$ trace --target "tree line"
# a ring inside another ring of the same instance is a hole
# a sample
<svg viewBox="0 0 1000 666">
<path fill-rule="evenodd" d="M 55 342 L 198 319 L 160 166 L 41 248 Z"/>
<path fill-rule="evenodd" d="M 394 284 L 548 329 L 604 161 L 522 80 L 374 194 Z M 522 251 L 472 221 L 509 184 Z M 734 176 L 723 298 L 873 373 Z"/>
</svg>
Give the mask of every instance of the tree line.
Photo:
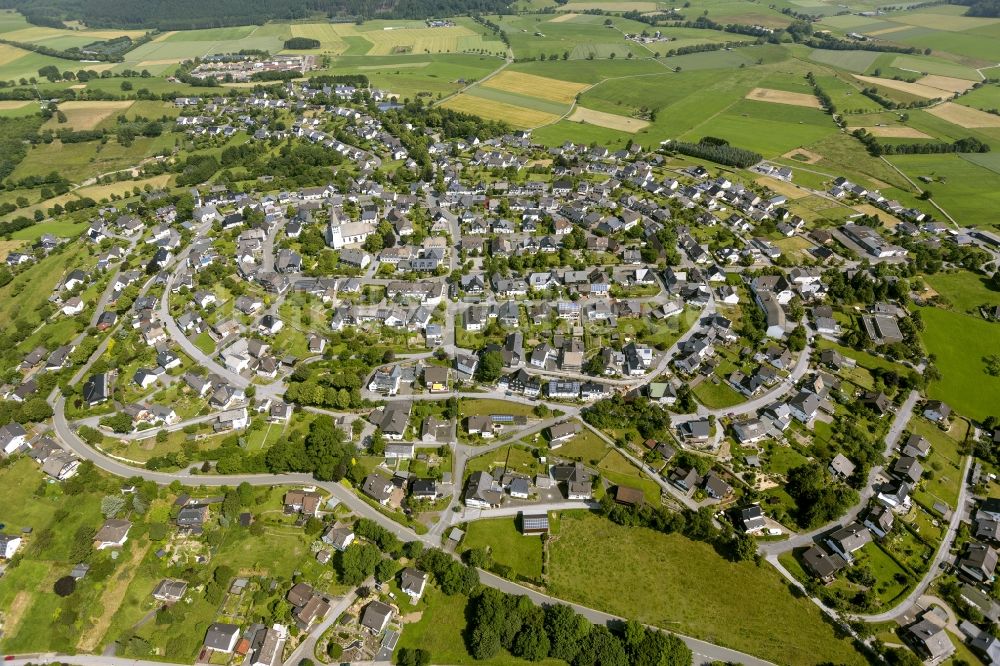
<svg viewBox="0 0 1000 666">
<path fill-rule="evenodd" d="M 614 632 L 604 625 L 595 625 L 567 605 L 558 604 L 538 608 L 526 595 L 517 596 L 487 587 L 480 587 L 470 601 L 467 642 L 470 653 L 475 659 L 484 660 L 499 656 L 504 649 L 516 657 L 534 661 L 552 658 L 577 666 L 590 666 L 599 664 L 603 666 L 686 666 L 692 663 L 692 652 L 677 636 L 646 627 L 633 619 Z"/>
<path fill-rule="evenodd" d="M 702 139 L 697 143 L 692 143 L 674 140 L 667 144 L 666 150 L 690 156 L 709 160 L 717 163 L 740 168 L 746 168 L 758 163 L 763 159 L 759 153 L 749 150 L 714 141 L 706 141 L 707 137 Z"/>
<path fill-rule="evenodd" d="M 187 30 L 251 24 L 262 24 L 268 21 L 305 19 L 323 15 L 329 18 L 341 18 L 362 20 L 371 18 L 418 19 L 480 13 L 496 14 L 509 12 L 509 0 L 388 0 L 376 3 L 365 0 L 255 0 L 249 3 L 242 0 L 215 0 L 211 2 L 196 0 L 174 0 L 167 2 L 156 0 L 135 0 L 125 3 L 114 0 L 48 0 L 42 4 L 35 0 L 2 0 L 0 7 L 18 9 L 31 24 L 65 28 L 64 21 L 77 20 L 96 28 L 154 28 L 164 30 Z"/>
<path fill-rule="evenodd" d="M 852 133 L 866 148 L 872 156 L 907 154 L 936 154 L 959 153 L 986 153 L 990 151 L 990 145 L 974 137 L 965 137 L 950 143 L 939 142 L 888 144 L 879 142 L 876 137 L 862 128 L 859 128 Z"/>
</svg>

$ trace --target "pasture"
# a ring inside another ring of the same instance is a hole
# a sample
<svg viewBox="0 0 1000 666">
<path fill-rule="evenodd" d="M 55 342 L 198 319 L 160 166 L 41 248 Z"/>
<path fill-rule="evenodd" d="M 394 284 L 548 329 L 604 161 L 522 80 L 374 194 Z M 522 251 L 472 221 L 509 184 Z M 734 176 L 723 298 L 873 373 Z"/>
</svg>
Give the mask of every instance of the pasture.
<svg viewBox="0 0 1000 666">
<path fill-rule="evenodd" d="M 993 84 L 984 85 L 969 92 L 957 99 L 956 103 L 978 109 L 985 110 L 996 109 L 1000 108 L 1000 86 Z"/>
<path fill-rule="evenodd" d="M 467 53 L 484 51 L 499 54 L 505 50 L 503 44 L 490 34 L 484 33 L 480 27 L 469 19 L 455 19 L 456 25 L 432 28 L 427 26 L 421 21 L 372 21 L 359 25 L 347 23 L 295 23 L 290 26 L 291 36 L 312 38 L 320 41 L 321 45 L 317 52 L 345 55 L 361 55 L 380 56 L 410 54 Z"/>
<path fill-rule="evenodd" d="M 39 112 L 39 106 L 37 102 L 31 101 L 9 100 L 4 100 L 0 102 L 0 117 L 18 117 L 30 115 Z"/>
<path fill-rule="evenodd" d="M 844 51 L 823 50 L 815 49 L 807 56 L 814 62 L 833 66 L 837 68 L 859 73 L 867 72 L 878 56 L 878 52 L 842 50 Z"/>
<path fill-rule="evenodd" d="M 899 55 L 893 59 L 892 66 L 905 71 L 920 72 L 927 74 L 955 78 L 974 82 L 981 79 L 974 69 L 943 59 L 924 56 L 906 55 Z"/>
<path fill-rule="evenodd" d="M 815 75 L 817 82 L 824 92 L 830 97 L 838 112 L 842 114 L 851 113 L 862 113 L 872 111 L 880 111 L 882 107 L 876 102 L 861 94 L 860 88 L 844 80 L 840 75 L 831 74 L 829 75 Z"/>
<path fill-rule="evenodd" d="M 926 389 L 929 397 L 946 401 L 959 414 L 980 420 L 996 412 L 995 396 L 1000 395 L 1000 378 L 986 374 L 983 357 L 996 353 L 996 342 L 1000 325 L 975 317 L 937 308 L 920 308 L 925 327 L 921 337 L 929 352 L 937 355 L 937 364 L 942 376 L 941 380 L 933 383 Z"/>
<path fill-rule="evenodd" d="M 929 176 L 935 181 L 925 186 L 932 192 L 934 200 L 961 224 L 980 226 L 994 223 L 994 217 L 990 212 L 1000 206 L 1000 174 L 975 163 L 970 159 L 981 156 L 969 156 L 969 160 L 963 156 L 952 154 L 948 155 L 900 155 L 886 158 L 915 181 L 919 176 Z"/>
<path fill-rule="evenodd" d="M 144 63 L 143 67 L 162 72 L 171 64 L 175 64 L 187 59 L 218 53 L 235 52 L 246 49 L 266 50 L 273 53 L 281 50 L 284 40 L 291 36 L 289 24 L 268 24 L 261 26 L 238 26 L 222 28 L 165 32 L 149 42 L 126 54 L 125 65 L 132 67 L 137 67 Z"/>
<path fill-rule="evenodd" d="M 782 664 L 817 664 L 827 661 L 843 664 L 862 664 L 865 660 L 823 620 L 819 610 L 806 599 L 792 595 L 780 575 L 770 567 L 728 562 L 706 543 L 689 540 L 678 534 L 667 535 L 645 528 L 620 527 L 601 517 L 573 512 L 562 516 L 558 538 L 551 543 L 550 590 L 555 596 L 718 643 Z M 794 639 L 772 629 L 782 625 L 795 626 Z"/>
<path fill-rule="evenodd" d="M 848 131 L 852 132 L 858 129 L 863 129 L 871 135 L 882 138 L 902 138 L 929 139 L 934 138 L 929 135 L 917 129 L 901 125 L 899 126 L 848 127 Z"/>
<path fill-rule="evenodd" d="M 604 16 L 581 15 L 559 22 L 549 21 L 547 15 L 510 15 L 501 17 L 500 24 L 507 34 L 516 58 L 550 56 L 563 57 L 564 53 L 568 59 L 609 58 L 613 52 L 616 58 L 627 58 L 630 53 L 635 57 L 650 57 L 651 51 L 634 42 L 628 42 L 620 30 L 631 32 L 641 32 L 643 24 L 612 16 L 613 27 L 603 25 Z"/>
<path fill-rule="evenodd" d="M 114 114 L 126 112 L 134 103 L 130 100 L 123 101 L 70 101 L 61 103 L 58 108 L 64 112 L 67 118 L 66 123 L 59 123 L 54 119 L 50 120 L 46 125 L 52 129 L 67 128 L 75 130 L 92 130 Z"/>
<path fill-rule="evenodd" d="M 502 63 L 497 57 L 483 55 L 436 54 L 432 55 L 370 56 L 344 56 L 332 57 L 330 67 L 316 73 L 357 73 L 366 75 L 374 86 L 399 94 L 404 97 L 414 98 L 420 93 L 435 95 L 449 95 L 482 78 L 497 68 Z"/>
</svg>

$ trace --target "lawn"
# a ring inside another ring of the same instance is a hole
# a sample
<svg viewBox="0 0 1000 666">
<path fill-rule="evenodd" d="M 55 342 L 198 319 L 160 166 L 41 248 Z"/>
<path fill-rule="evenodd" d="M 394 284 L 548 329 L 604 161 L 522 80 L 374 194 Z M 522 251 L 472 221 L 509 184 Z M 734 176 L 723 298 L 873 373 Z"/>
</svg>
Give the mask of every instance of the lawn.
<svg viewBox="0 0 1000 666">
<path fill-rule="evenodd" d="M 47 651 L 72 652 L 94 616 L 100 613 L 99 597 L 106 584 L 95 579 L 85 580 L 66 602 L 53 592 L 52 585 L 60 577 L 67 574 L 76 563 L 71 555 L 75 532 L 81 528 L 96 528 L 101 524 L 100 503 L 105 489 L 98 487 L 91 491 L 71 496 L 67 495 L 60 484 L 48 482 L 34 462 L 27 458 L 21 458 L 0 470 L 0 504 L 6 533 L 15 533 L 27 526 L 34 531 L 21 545 L 24 558 L 17 566 L 9 567 L 0 581 L 0 607 L 6 611 L 4 637 L 0 642 L 0 650 L 9 653 L 43 652 Z M 56 621 L 68 608 L 79 613 L 75 621 Z"/>
<path fill-rule="evenodd" d="M 745 398 L 731 387 L 728 383 L 721 379 L 715 382 L 711 376 L 697 385 L 693 390 L 695 397 L 705 406 L 711 409 L 719 409 L 733 406 L 744 402 Z"/>
<path fill-rule="evenodd" d="M 910 580 L 901 584 L 895 577 L 900 576 L 906 576 L 906 572 L 877 544 L 872 542 L 865 545 L 857 556 L 858 563 L 869 567 L 877 581 L 875 589 L 879 599 L 885 607 L 892 607 L 895 600 L 905 593 L 908 589 Z"/>
<path fill-rule="evenodd" d="M 506 465 L 508 471 L 521 473 L 532 476 L 543 471 L 543 467 L 528 448 L 523 445 L 508 444 L 488 453 L 469 459 L 465 471 L 467 475 L 477 471 L 492 471 L 497 468 L 503 469 Z"/>
<path fill-rule="evenodd" d="M 922 464 L 926 473 L 932 474 L 933 478 L 924 478 L 918 489 L 914 491 L 914 498 L 926 508 L 931 509 L 935 501 L 944 501 L 950 508 L 955 509 L 962 479 L 962 455 L 959 450 L 959 442 L 950 435 L 920 416 L 915 416 L 910 422 L 908 427 L 912 433 L 921 435 L 931 442 L 931 452 Z M 964 434 L 965 422 L 958 422 L 953 427 L 954 432 Z"/>
<path fill-rule="evenodd" d="M 767 456 L 766 464 L 769 471 L 783 475 L 793 468 L 804 464 L 809 461 L 805 456 L 793 447 L 774 443 L 769 441 L 766 446 Z"/>
<path fill-rule="evenodd" d="M 618 451 L 610 450 L 598 465 L 598 470 L 603 477 L 614 484 L 642 489 L 647 502 L 656 505 L 660 504 L 661 489 L 658 484 L 646 476 L 634 465 Z"/>
<path fill-rule="evenodd" d="M 522 535 L 517 526 L 517 518 L 496 518 L 498 519 L 480 520 L 469 523 L 461 547 L 462 552 L 477 548 L 490 548 L 494 562 L 511 567 L 515 574 L 533 580 L 540 581 L 542 574 L 542 543 L 539 537 Z"/>
<path fill-rule="evenodd" d="M 609 450 L 608 444 L 596 434 L 590 430 L 585 428 L 566 443 L 552 451 L 552 455 L 582 461 L 587 464 L 596 465 L 605 455 Z"/>
<path fill-rule="evenodd" d="M 538 662 L 529 662 L 513 657 L 502 650 L 499 655 L 487 660 L 476 660 L 467 652 L 465 640 L 468 598 L 462 595 L 446 596 L 438 588 L 429 586 L 423 598 L 426 607 L 418 621 L 406 625 L 398 643 L 399 647 L 420 648 L 429 651 L 434 663 L 452 664 L 460 666 L 523 666 L 534 663 L 543 666 L 564 666 L 565 662 L 549 659 Z"/>
<path fill-rule="evenodd" d="M 937 355 L 936 364 L 941 373 L 941 380 L 931 383 L 927 391 L 929 397 L 946 401 L 952 408 L 963 415 L 976 419 L 983 419 L 996 412 L 996 396 L 1000 394 L 1000 378 L 988 375 L 982 360 L 984 356 L 997 353 L 998 324 L 938 308 L 920 308 L 925 328 L 920 337 L 929 352 Z"/>
<path fill-rule="evenodd" d="M 509 414 L 517 416 L 531 416 L 533 407 L 529 405 L 509 401 L 494 399 L 463 399 L 460 404 L 460 412 L 463 417 L 481 415 L 504 414 Z"/>
<path fill-rule="evenodd" d="M 834 629 L 822 619 L 820 611 L 807 599 L 794 597 L 787 584 L 772 568 L 751 563 L 733 563 L 724 559 L 708 544 L 692 541 L 677 534 L 667 535 L 644 528 L 626 528 L 589 514 L 572 513 L 563 515 L 559 538 L 551 543 L 551 593 L 555 596 L 706 640 L 783 664 L 862 664 L 866 662 L 847 639 L 837 638 Z M 795 632 L 776 631 L 776 627 L 795 627 Z"/>
</svg>

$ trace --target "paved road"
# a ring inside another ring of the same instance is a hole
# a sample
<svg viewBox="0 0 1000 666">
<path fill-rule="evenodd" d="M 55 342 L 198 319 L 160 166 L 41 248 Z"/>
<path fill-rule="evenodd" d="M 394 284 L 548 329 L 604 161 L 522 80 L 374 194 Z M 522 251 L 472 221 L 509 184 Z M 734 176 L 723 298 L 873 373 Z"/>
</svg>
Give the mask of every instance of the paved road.
<svg viewBox="0 0 1000 666">
<path fill-rule="evenodd" d="M 535 605 L 544 606 L 558 604 L 566 604 L 595 624 L 618 624 L 625 621 L 625 618 L 602 612 L 588 607 L 551 597 L 532 589 L 517 584 L 480 569 L 480 580 L 484 584 L 511 594 L 527 596 Z M 767 666 L 771 663 L 744 653 L 686 636 L 673 631 L 693 652 L 693 663 L 697 665 L 708 664 L 717 661 L 748 666 Z"/>
<path fill-rule="evenodd" d="M 312 628 L 310 632 L 296 648 L 284 663 L 288 666 L 297 666 L 302 658 L 314 659 L 315 649 L 318 640 L 329 627 L 333 625 L 344 612 L 353 604 L 357 597 L 357 587 L 355 587 L 337 601 L 320 624 Z M 360 586 L 371 586 L 374 582 L 374 578 L 370 578 Z"/>
<path fill-rule="evenodd" d="M 171 288 L 179 270 L 183 266 L 183 262 L 191 251 L 191 243 L 175 257 L 175 270 L 170 275 L 165 286 L 158 311 L 158 315 L 169 337 L 182 348 L 184 352 L 198 364 L 210 372 L 218 375 L 239 388 L 245 388 L 251 384 L 249 380 L 229 370 L 203 352 L 187 338 L 177 325 L 170 313 L 169 306 L 169 297 L 171 293 Z M 194 231 L 194 238 L 201 238 L 211 224 L 203 224 Z"/>
<path fill-rule="evenodd" d="M 42 655 L 23 656 L 9 661 L 3 661 L 5 666 L 28 666 L 28 664 L 43 664 L 56 663 L 71 664 L 77 666 L 192 666 L 188 664 L 174 664 L 163 661 L 149 661 L 125 658 L 93 655 L 62 655 L 49 653 Z"/>
<path fill-rule="evenodd" d="M 869 622 L 882 622 L 894 620 L 905 614 L 922 595 L 926 592 L 934 578 L 940 573 L 940 565 L 951 556 L 950 550 L 956 536 L 958 527 L 962 520 L 969 517 L 970 511 L 969 487 L 968 480 L 973 457 L 968 457 L 962 471 L 962 483 L 957 506 L 954 511 L 946 533 L 939 548 L 926 573 L 910 594 L 891 610 L 879 614 L 859 616 L 859 619 Z"/>
<path fill-rule="evenodd" d="M 883 466 L 876 466 L 871 469 L 866 485 L 859 493 L 859 501 L 837 520 L 810 531 L 799 533 L 784 541 L 762 543 L 759 548 L 760 552 L 765 555 L 785 553 L 797 548 L 811 545 L 816 537 L 840 525 L 854 521 L 875 495 L 875 480 L 883 471 Z M 918 391 L 912 391 L 898 409 L 885 439 L 884 457 L 888 459 L 892 454 L 898 441 L 910 420 L 914 408 L 919 398 Z"/>
<path fill-rule="evenodd" d="M 623 448 L 618 447 L 615 442 L 601 431 L 591 426 L 590 424 L 583 422 L 584 427 L 592 432 L 642 470 L 655 482 L 660 486 L 663 491 L 669 494 L 685 507 L 697 512 L 701 505 L 660 476 L 657 472 Z"/>
<path fill-rule="evenodd" d="M 211 422 L 217 419 L 218 412 L 198 416 L 172 424 L 141 430 L 133 431 L 129 433 L 115 433 L 98 424 L 105 415 L 92 416 L 75 421 L 71 424 L 77 428 L 83 425 L 94 427 L 118 439 L 131 440 L 140 440 L 152 438 L 161 430 L 169 432 L 180 430 L 189 425 Z"/>
</svg>

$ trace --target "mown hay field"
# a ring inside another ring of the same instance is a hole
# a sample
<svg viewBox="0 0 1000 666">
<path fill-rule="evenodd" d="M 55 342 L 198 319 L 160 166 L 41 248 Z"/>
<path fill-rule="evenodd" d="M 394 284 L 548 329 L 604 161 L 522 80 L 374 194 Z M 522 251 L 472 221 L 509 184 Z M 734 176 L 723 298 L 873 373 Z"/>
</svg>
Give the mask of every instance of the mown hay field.
<svg viewBox="0 0 1000 666">
<path fill-rule="evenodd" d="M 504 71 L 483 82 L 482 86 L 563 103 L 572 103 L 580 92 L 586 90 L 589 86 L 584 84 L 514 71 Z"/>
</svg>

